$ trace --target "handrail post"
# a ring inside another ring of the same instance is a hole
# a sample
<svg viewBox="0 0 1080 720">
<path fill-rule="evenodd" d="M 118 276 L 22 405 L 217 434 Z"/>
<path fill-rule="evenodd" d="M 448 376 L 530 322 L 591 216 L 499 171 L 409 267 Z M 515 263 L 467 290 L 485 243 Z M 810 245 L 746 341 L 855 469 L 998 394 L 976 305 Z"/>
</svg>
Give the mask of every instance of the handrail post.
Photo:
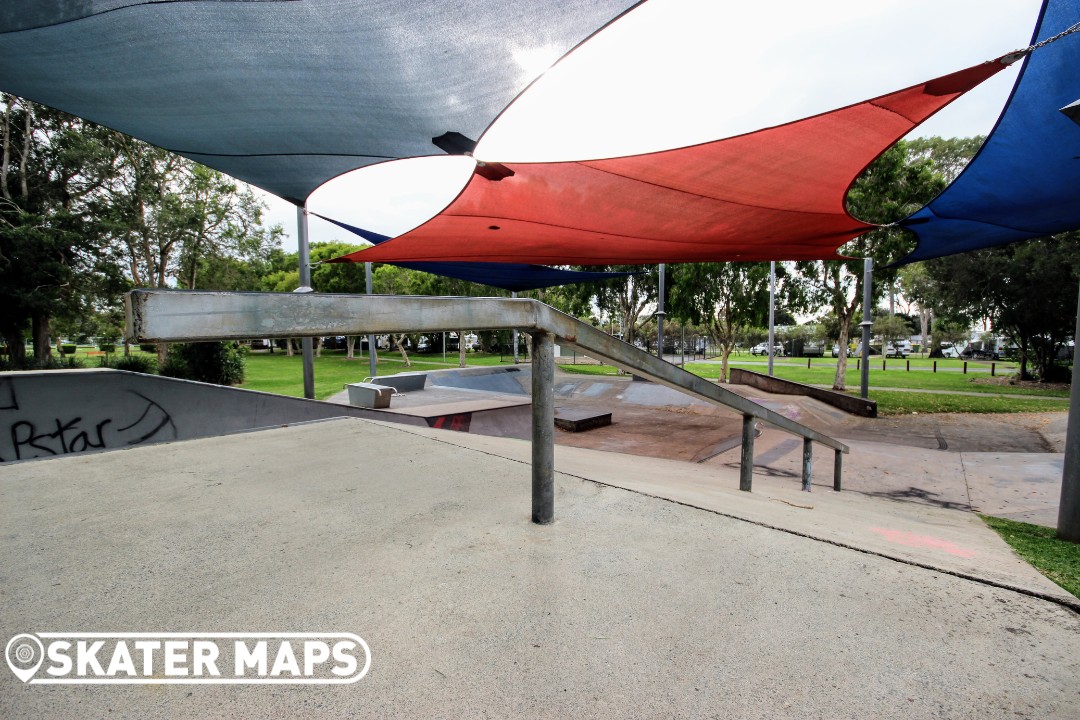
<svg viewBox="0 0 1080 720">
<path fill-rule="evenodd" d="M 842 483 L 842 466 L 843 462 L 842 457 L 842 452 L 839 450 L 834 450 L 834 472 L 833 485 L 834 491 L 840 491 Z"/>
<path fill-rule="evenodd" d="M 532 521 L 538 524 L 551 524 L 554 518 L 554 336 L 551 332 L 538 331 L 531 334 L 532 354 Z"/>
<path fill-rule="evenodd" d="M 812 460 L 812 441 L 808 438 L 803 437 L 802 468 L 802 491 L 811 492 Z"/>
<path fill-rule="evenodd" d="M 752 477 L 754 458 L 754 433 L 755 417 L 749 414 L 744 414 L 743 417 L 740 465 L 740 490 L 749 492 L 752 488 Z"/>
</svg>

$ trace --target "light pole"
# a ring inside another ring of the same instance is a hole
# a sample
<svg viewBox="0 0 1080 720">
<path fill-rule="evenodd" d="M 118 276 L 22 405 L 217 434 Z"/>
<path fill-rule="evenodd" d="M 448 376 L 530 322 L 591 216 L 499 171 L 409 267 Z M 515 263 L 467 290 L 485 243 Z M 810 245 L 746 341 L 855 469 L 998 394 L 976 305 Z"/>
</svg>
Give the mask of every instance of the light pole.
<svg viewBox="0 0 1080 720">
<path fill-rule="evenodd" d="M 663 358 L 664 332 L 663 324 L 666 314 L 664 310 L 665 282 L 665 271 L 666 265 L 662 263 L 659 266 L 658 306 L 656 314 L 658 331 L 658 357 Z"/>
<path fill-rule="evenodd" d="M 1072 378 L 1069 413 L 1067 423 L 1062 482 L 1057 529 L 1060 538 L 1074 542 L 1080 542 L 1080 359 L 1077 355 L 1076 343 L 1080 341 L 1080 293 L 1078 293 L 1077 323 L 1074 340 Z"/>
<path fill-rule="evenodd" d="M 373 379 L 377 374 L 376 340 L 374 334 L 368 334 L 369 352 L 369 374 Z M 368 262 L 365 265 L 365 273 L 366 293 L 371 296 L 373 287 L 372 263 Z"/>
<path fill-rule="evenodd" d="M 310 254 L 308 236 L 308 212 L 305 204 L 297 207 L 299 270 L 300 286 L 293 292 L 302 293 L 314 292 L 311 286 L 311 275 Z M 307 399 L 315 399 L 313 361 L 313 342 L 311 337 L 303 337 L 301 341 L 304 395 Z"/>
<path fill-rule="evenodd" d="M 518 356 L 518 331 L 515 329 L 511 330 L 512 335 L 513 357 L 513 364 L 517 365 L 519 361 Z M 512 298 L 517 298 L 519 294 L 515 291 L 512 291 Z"/>
<path fill-rule="evenodd" d="M 768 376 L 774 376 L 774 345 L 775 293 L 776 261 L 770 261 L 770 291 L 768 339 Z"/>
<path fill-rule="evenodd" d="M 860 394 L 861 398 L 868 399 L 869 368 L 870 352 L 870 340 L 872 324 L 872 290 L 873 262 L 872 258 L 865 258 L 864 263 L 863 321 L 860 325 L 862 332 L 861 344 L 862 348 Z"/>
</svg>

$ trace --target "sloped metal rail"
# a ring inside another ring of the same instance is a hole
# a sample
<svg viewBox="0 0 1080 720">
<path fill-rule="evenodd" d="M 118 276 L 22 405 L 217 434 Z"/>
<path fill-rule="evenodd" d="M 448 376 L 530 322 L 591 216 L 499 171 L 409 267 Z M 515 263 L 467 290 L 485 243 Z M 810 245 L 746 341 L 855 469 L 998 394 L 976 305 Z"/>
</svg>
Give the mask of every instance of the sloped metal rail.
<svg viewBox="0 0 1080 720">
<path fill-rule="evenodd" d="M 465 329 L 478 330 L 519 329 L 532 336 L 532 394 L 533 400 L 532 447 L 533 521 L 544 525 L 554 520 L 554 342 L 558 341 L 624 370 L 708 402 L 733 409 L 743 415 L 740 490 L 751 491 L 756 421 L 760 420 L 803 439 L 802 489 L 810 490 L 813 442 L 834 450 L 834 490 L 841 490 L 842 455 L 850 449 L 844 444 L 639 349 L 538 301 L 527 299 L 276 293 L 235 293 L 159 290 L 134 290 L 126 298 L 128 336 L 139 342 L 160 342 L 380 334 L 394 332 L 435 332 Z"/>
</svg>

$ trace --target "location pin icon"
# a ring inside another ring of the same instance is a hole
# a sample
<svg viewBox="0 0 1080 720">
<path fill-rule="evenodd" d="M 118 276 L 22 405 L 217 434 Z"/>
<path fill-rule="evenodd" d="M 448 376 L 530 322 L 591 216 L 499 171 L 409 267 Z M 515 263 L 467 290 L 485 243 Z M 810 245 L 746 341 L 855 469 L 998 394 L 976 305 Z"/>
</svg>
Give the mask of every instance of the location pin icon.
<svg viewBox="0 0 1080 720">
<path fill-rule="evenodd" d="M 38 638 L 30 634 L 19 634 L 10 639 L 6 647 L 5 654 L 8 665 L 14 674 L 25 684 L 36 672 L 42 664 L 44 656 L 44 647 Z"/>
</svg>

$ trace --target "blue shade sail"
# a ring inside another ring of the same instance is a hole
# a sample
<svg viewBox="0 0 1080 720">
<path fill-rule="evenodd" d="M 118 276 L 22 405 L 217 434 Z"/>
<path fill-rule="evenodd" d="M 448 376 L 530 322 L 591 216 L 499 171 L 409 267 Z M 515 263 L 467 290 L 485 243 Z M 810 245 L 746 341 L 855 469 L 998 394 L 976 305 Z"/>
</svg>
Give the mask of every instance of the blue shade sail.
<svg viewBox="0 0 1080 720">
<path fill-rule="evenodd" d="M 183 155 L 300 205 L 322 183 L 342 173 L 387 159 L 437 154 L 431 139 L 452 130 L 476 138 L 534 76 L 515 59 L 540 52 L 554 60 L 635 4 L 635 0 L 438 0 L 415 2 L 376 0 L 307 0 L 134 2 L 121 0 L 6 1 L 0 4 L 0 89 L 106 126 Z"/>
<path fill-rule="evenodd" d="M 1027 58 L 1012 93 L 996 125 L 978 153 L 957 179 L 928 205 L 900 223 L 918 235 L 918 248 L 900 262 L 912 262 L 1035 238 L 1080 228 L 1080 126 L 1067 109 L 1080 98 L 1080 33 L 1073 33 L 1032 52 Z M 1046 0 L 1032 44 L 1057 35 L 1080 21 L 1080 0 Z"/>
<path fill-rule="evenodd" d="M 495 287 L 514 292 L 585 282 L 627 277 L 634 273 L 574 271 L 529 264 L 470 262 L 411 262 L 407 263 L 390 263 L 396 266 Z M 319 215 L 318 216 L 376 245 L 389 240 L 390 236 L 382 235 Z M 325 262 L 354 262 L 346 258 L 336 258 Z"/>
</svg>

